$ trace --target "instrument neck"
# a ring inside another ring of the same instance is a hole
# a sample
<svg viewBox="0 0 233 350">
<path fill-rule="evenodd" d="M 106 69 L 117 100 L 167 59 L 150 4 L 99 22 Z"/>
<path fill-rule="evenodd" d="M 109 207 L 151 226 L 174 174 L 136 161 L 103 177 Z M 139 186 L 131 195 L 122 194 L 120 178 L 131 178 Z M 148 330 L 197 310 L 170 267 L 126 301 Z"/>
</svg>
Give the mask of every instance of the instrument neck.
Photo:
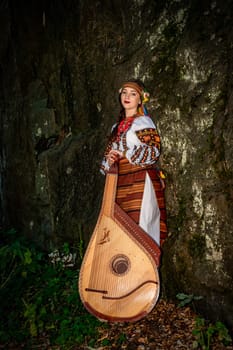
<svg viewBox="0 0 233 350">
<path fill-rule="evenodd" d="M 106 176 L 105 186 L 104 190 L 102 206 L 102 213 L 106 215 L 107 216 L 112 216 L 114 208 L 114 206 L 116 195 L 117 182 L 118 178 L 118 173 L 117 168 L 118 167 L 114 168 L 114 171 L 110 171 Z"/>
</svg>

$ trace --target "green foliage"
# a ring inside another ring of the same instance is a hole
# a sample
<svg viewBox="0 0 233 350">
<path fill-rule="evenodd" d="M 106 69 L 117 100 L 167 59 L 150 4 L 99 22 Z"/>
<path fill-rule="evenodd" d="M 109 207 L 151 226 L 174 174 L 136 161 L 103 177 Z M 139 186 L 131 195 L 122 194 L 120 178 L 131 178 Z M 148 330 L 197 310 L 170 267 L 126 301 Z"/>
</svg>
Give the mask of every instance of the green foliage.
<svg viewBox="0 0 233 350">
<path fill-rule="evenodd" d="M 215 337 L 216 337 L 226 346 L 230 344 L 232 340 L 225 325 L 219 321 L 214 324 L 208 324 L 203 318 L 197 317 L 195 321 L 195 327 L 193 331 L 193 335 L 194 335 L 196 339 L 193 344 L 193 348 L 195 349 L 200 348 L 203 350 L 210 350 L 211 348 L 211 344 L 214 338 Z"/>
<path fill-rule="evenodd" d="M 211 343 L 215 336 L 225 345 L 230 344 L 232 340 L 228 332 L 228 330 L 223 323 L 219 322 L 219 321 L 214 324 L 209 324 L 204 318 L 198 317 L 195 320 L 195 326 L 192 332 L 196 339 L 193 344 L 194 349 L 210 350 Z M 175 296 L 181 301 L 177 306 L 181 307 L 199 300 L 204 298 L 201 296 L 195 296 L 192 294 L 179 293 Z"/>
<path fill-rule="evenodd" d="M 182 307 L 186 305 L 194 302 L 195 301 L 203 299 L 203 297 L 201 296 L 195 296 L 192 294 L 179 293 L 175 296 L 180 300 L 180 303 L 177 305 L 180 307 Z"/>
<path fill-rule="evenodd" d="M 71 252 L 68 244 L 65 244 L 61 252 L 56 253 L 56 258 L 52 262 L 48 255 L 43 252 L 24 238 L 19 236 L 14 230 L 1 233 L 0 260 L 0 314 L 5 316 L 0 318 L 0 338 L 2 343 L 14 342 L 27 344 L 30 349 L 30 344 L 36 344 L 41 337 L 46 337 L 50 345 L 71 346 L 71 344 L 87 344 L 95 342 L 97 335 L 97 327 L 100 323 L 98 320 L 86 312 L 80 300 L 78 292 L 78 267 L 73 264 L 69 264 L 71 259 L 65 259 L 76 254 L 82 254 L 82 248 L 78 247 L 76 252 Z"/>
<path fill-rule="evenodd" d="M 111 341 L 107 338 L 104 338 L 101 343 L 103 347 L 104 346 L 110 346 L 111 345 Z"/>
<path fill-rule="evenodd" d="M 120 333 L 118 337 L 117 342 L 118 345 L 122 345 L 127 339 L 126 335 L 124 333 Z"/>
</svg>

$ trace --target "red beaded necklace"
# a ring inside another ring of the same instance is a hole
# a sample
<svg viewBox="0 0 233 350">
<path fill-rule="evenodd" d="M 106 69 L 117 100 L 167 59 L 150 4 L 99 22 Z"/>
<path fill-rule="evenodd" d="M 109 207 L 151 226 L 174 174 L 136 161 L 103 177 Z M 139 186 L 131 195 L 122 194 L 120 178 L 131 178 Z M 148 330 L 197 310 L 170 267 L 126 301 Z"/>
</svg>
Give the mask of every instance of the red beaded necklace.
<svg viewBox="0 0 233 350">
<path fill-rule="evenodd" d="M 126 132 L 130 127 L 131 126 L 134 119 L 135 119 L 136 115 L 133 115 L 135 116 L 125 118 L 119 123 L 118 128 L 117 135 L 119 138 L 121 134 Z"/>
</svg>

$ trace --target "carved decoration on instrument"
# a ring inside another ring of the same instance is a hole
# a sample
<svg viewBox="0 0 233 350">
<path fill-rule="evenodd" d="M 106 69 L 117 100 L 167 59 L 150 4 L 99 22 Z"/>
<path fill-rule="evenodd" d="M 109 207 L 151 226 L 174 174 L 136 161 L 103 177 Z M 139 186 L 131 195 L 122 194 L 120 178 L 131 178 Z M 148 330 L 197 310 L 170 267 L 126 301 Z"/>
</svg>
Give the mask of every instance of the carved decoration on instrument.
<svg viewBox="0 0 233 350">
<path fill-rule="evenodd" d="M 107 230 L 106 226 L 103 231 L 103 236 L 98 243 L 99 244 L 101 245 L 110 241 L 109 233 L 110 235 L 110 230 Z"/>
</svg>

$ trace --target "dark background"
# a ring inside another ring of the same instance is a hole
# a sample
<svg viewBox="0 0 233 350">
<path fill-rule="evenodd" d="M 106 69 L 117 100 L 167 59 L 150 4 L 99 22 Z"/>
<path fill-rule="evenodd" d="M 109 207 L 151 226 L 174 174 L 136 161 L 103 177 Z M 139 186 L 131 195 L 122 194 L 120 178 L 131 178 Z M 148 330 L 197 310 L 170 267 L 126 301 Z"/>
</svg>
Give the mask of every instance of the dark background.
<svg viewBox="0 0 233 350">
<path fill-rule="evenodd" d="M 152 96 L 148 108 L 159 130 L 162 140 L 162 154 L 160 163 L 167 176 L 166 198 L 168 217 L 169 236 L 164 246 L 161 273 L 163 294 L 173 298 L 178 291 L 204 297 L 198 306 L 209 318 L 218 319 L 232 326 L 233 299 L 232 236 L 233 217 L 232 208 L 233 134 L 232 53 L 233 48 L 232 1 L 160 1 L 150 0 L 60 1 L 6 1 L 0 1 L 0 170 L 0 226 L 5 229 L 14 227 L 49 251 L 68 241 L 75 245 L 82 239 L 87 243 L 96 221 L 101 203 L 104 179 L 98 170 L 110 128 L 117 118 L 119 110 L 118 99 L 118 90 L 124 80 L 133 77 L 142 78 Z M 67 137 L 56 143 L 64 124 L 68 127 Z"/>
</svg>

